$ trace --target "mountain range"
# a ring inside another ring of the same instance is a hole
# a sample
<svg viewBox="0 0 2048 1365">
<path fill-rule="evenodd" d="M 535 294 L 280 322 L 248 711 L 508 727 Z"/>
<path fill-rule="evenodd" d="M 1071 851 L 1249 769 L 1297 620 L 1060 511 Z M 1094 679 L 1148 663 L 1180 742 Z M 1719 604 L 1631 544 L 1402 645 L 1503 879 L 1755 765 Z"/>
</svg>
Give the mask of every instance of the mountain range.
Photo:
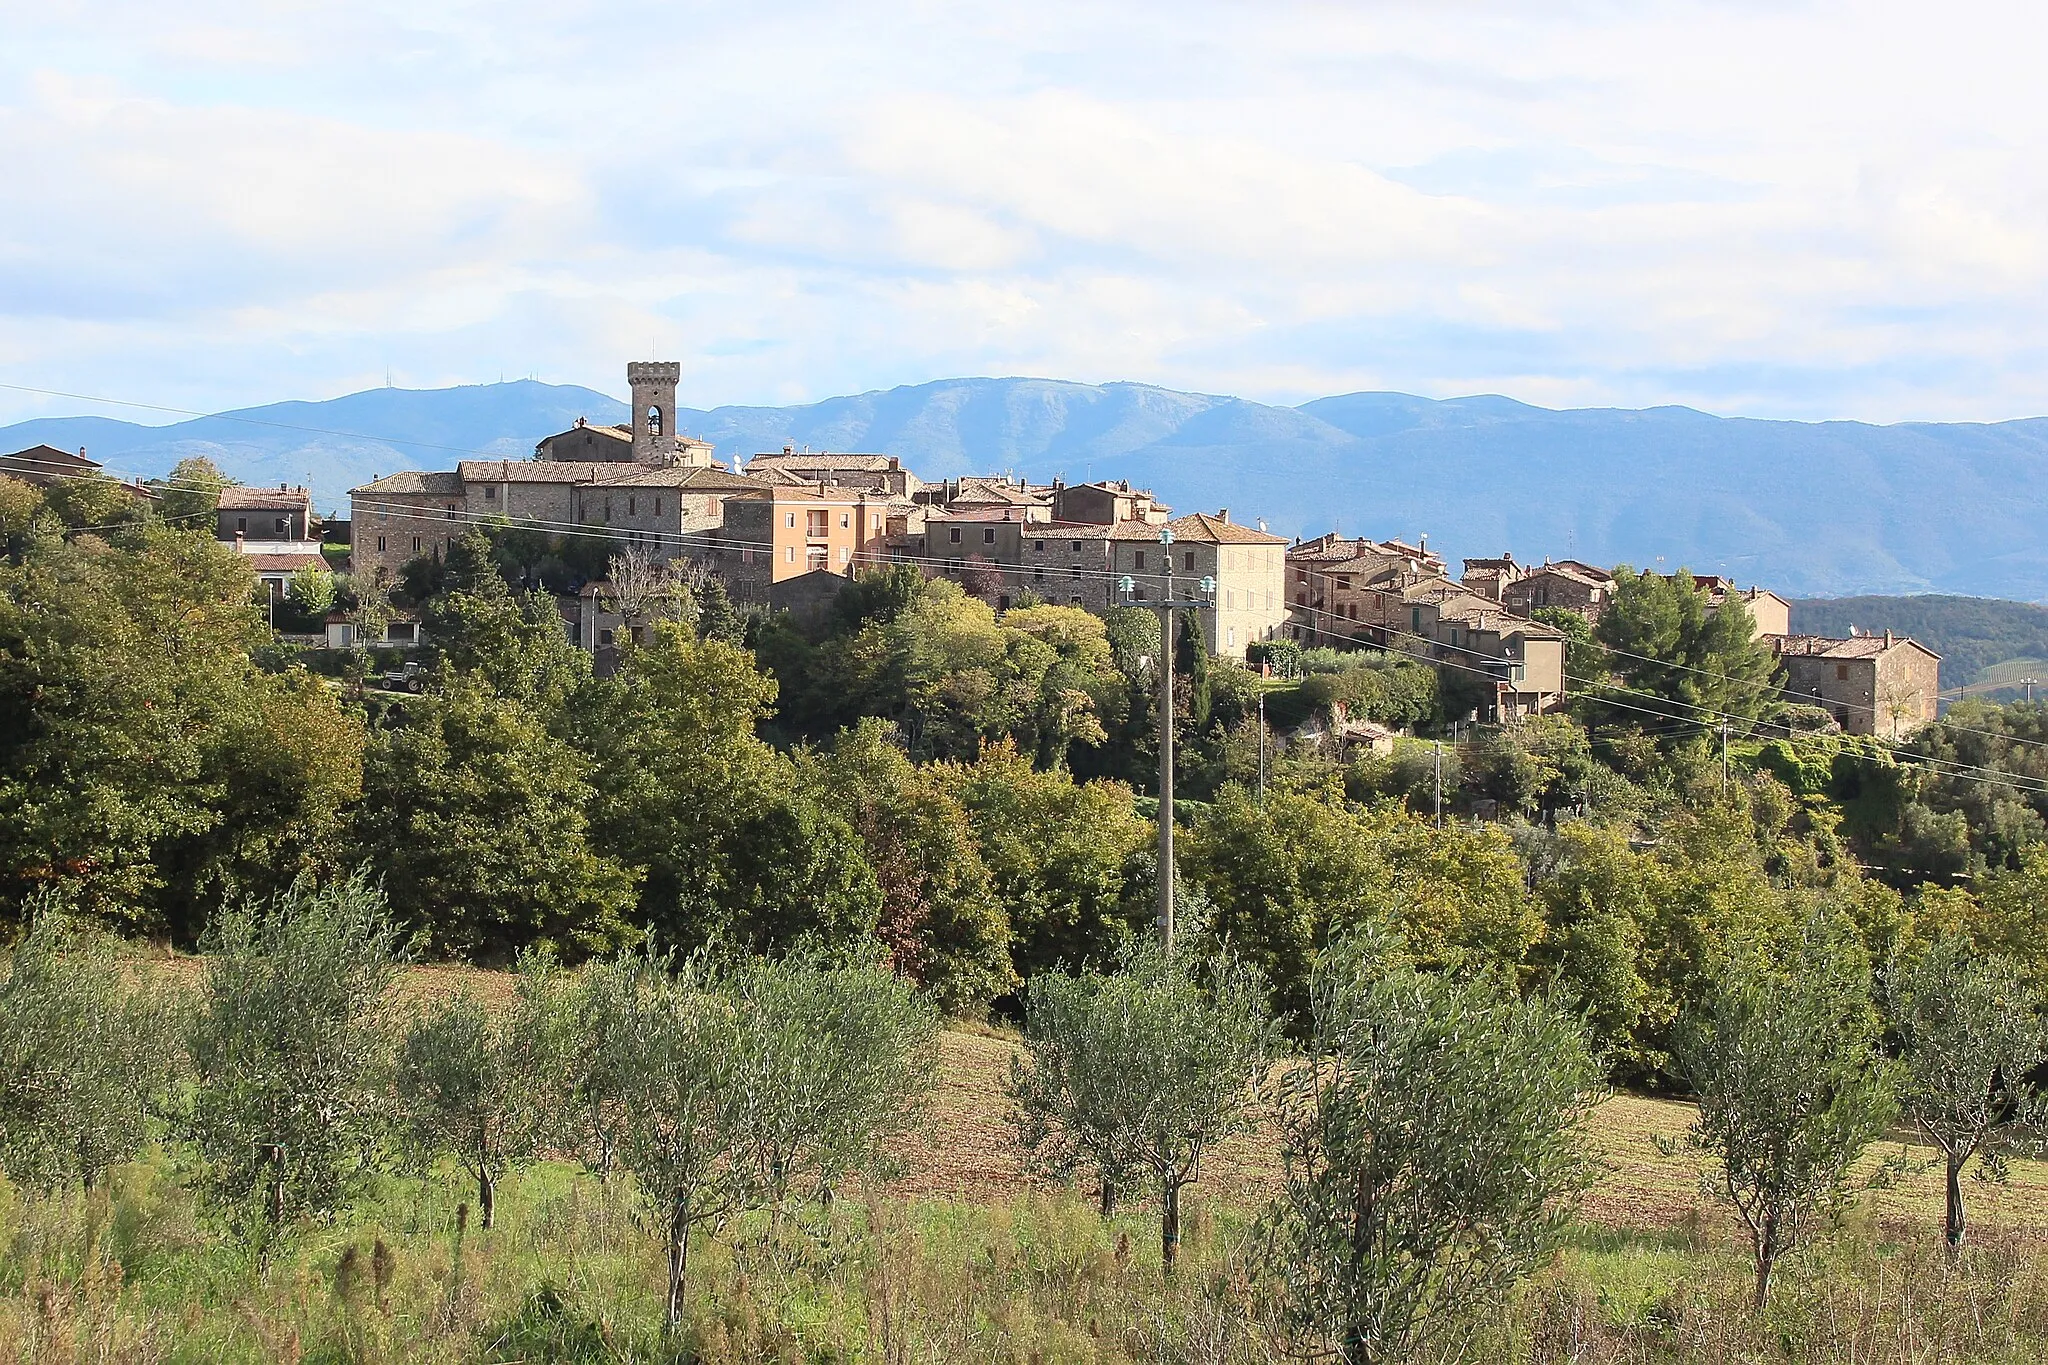
<svg viewBox="0 0 2048 1365">
<path fill-rule="evenodd" d="M 722 459 L 783 447 L 895 453 L 927 479 L 1005 471 L 1040 479 L 1126 478 L 1184 511 L 1229 508 L 1238 521 L 1261 519 L 1276 533 L 1307 536 L 1329 531 L 1412 540 L 1424 535 L 1446 556 L 1566 557 L 1722 574 L 1802 597 L 1931 592 L 2048 600 L 2048 417 L 1985 424 L 1802 422 L 1723 418 L 1686 408 L 1548 410 L 1494 395 L 1436 400 L 1395 393 L 1352 393 L 1288 407 L 1136 384 L 985 378 L 944 380 L 787 407 L 729 406 L 678 413 L 678 428 L 713 441 Z M 122 474 L 163 475 L 182 457 L 204 454 L 244 482 L 308 482 L 322 506 L 345 510 L 347 488 L 394 469 L 448 467 L 463 456 L 520 457 L 582 415 L 597 423 L 625 420 L 626 404 L 592 389 L 524 381 L 433 390 L 377 389 L 324 401 L 278 403 L 154 427 L 101 417 L 40 418 L 0 428 L 0 452 L 40 442 L 88 452 Z"/>
</svg>

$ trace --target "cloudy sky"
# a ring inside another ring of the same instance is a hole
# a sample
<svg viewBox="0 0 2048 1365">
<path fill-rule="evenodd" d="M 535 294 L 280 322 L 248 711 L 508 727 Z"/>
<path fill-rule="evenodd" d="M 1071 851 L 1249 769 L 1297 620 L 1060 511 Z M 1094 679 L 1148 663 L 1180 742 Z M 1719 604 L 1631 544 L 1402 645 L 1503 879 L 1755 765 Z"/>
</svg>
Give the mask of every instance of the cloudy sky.
<svg viewBox="0 0 2048 1365">
<path fill-rule="evenodd" d="M 1551 406 L 1680 404 L 1762 416 L 1995 419 L 2048 411 L 2048 83 L 2039 72 L 2048 21 L 2038 4 L 1428 0 L 1424 2 L 739 4 L 625 0 L 0 1 L 0 381 L 201 409 L 352 391 L 533 376 L 618 391 L 626 358 L 683 359 L 687 403 L 782 403 L 964 374 L 1129 379 L 1284 402 L 1361 389 L 1503 394 Z M 86 406 L 0 389 L 0 421 Z"/>
</svg>

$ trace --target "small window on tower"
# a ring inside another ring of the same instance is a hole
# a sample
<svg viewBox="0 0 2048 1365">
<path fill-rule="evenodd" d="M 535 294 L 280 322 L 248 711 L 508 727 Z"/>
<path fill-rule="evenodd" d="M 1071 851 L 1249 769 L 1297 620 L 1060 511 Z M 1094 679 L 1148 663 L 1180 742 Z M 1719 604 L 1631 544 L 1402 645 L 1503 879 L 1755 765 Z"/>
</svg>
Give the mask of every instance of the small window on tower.
<svg viewBox="0 0 2048 1365">
<path fill-rule="evenodd" d="M 658 438 L 663 434 L 663 415 L 661 409 L 657 406 L 653 406 L 648 410 L 647 419 L 647 428 L 650 436 Z"/>
</svg>

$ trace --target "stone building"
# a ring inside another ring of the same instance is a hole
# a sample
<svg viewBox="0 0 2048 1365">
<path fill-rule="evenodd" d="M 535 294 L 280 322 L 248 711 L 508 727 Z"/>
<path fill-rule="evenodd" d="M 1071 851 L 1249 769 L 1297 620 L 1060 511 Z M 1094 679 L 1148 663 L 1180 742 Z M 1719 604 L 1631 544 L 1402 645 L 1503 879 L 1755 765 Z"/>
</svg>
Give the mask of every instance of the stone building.
<svg viewBox="0 0 2048 1365">
<path fill-rule="evenodd" d="M 855 491 L 875 493 L 901 500 L 914 499 L 925 487 L 924 482 L 902 464 L 898 456 L 870 453 L 799 452 L 787 444 L 780 453 L 754 454 L 744 469 L 749 476 L 800 485 L 814 484 Z"/>
<path fill-rule="evenodd" d="M 1200 618 L 1211 654 L 1242 659 L 1248 646 L 1286 636 L 1289 611 L 1286 595 L 1287 539 L 1230 522 L 1227 508 L 1213 515 L 1200 513 L 1179 517 L 1162 526 L 1132 521 L 1108 529 L 1110 570 L 1115 581 L 1129 576 L 1134 586 L 1128 604 L 1139 606 L 1160 602 L 1169 591 L 1177 601 L 1198 598 L 1197 584 L 1206 576 L 1216 580 L 1212 604 L 1201 609 Z M 1171 532 L 1171 544 L 1162 543 L 1161 532 Z"/>
<path fill-rule="evenodd" d="M 290 487 L 281 483 L 277 487 L 233 485 L 221 488 L 216 508 L 216 538 L 219 542 L 252 546 L 263 541 L 263 550 L 274 551 L 279 543 L 319 550 L 319 531 L 309 491 L 303 487 Z"/>
<path fill-rule="evenodd" d="M 761 488 L 761 482 L 717 467 L 709 443 L 673 433 L 677 366 L 663 361 L 629 364 L 636 426 L 593 426 L 583 421 L 538 443 L 533 460 L 463 460 L 454 471 L 401 471 L 352 490 L 352 571 L 393 582 L 408 559 L 440 554 L 471 525 L 502 519 L 547 533 L 572 534 L 584 527 L 612 529 L 621 545 L 640 545 L 660 559 L 687 556 L 707 545 L 707 536 L 722 524 L 726 498 Z"/>
<path fill-rule="evenodd" d="M 1787 675 L 1785 697 L 1825 707 L 1847 733 L 1899 740 L 1938 716 L 1940 656 L 1916 641 L 1887 632 L 1882 635 L 1866 635 L 1843 639 L 1802 635 L 1776 635 L 1768 638 Z"/>
<path fill-rule="evenodd" d="M 1612 600 L 1614 580 L 1607 570 L 1575 560 L 1547 561 L 1516 580 L 1501 585 L 1499 600 L 1512 614 L 1527 618 L 1537 609 L 1552 607 L 1570 610 L 1590 621 L 1596 621 Z"/>
</svg>

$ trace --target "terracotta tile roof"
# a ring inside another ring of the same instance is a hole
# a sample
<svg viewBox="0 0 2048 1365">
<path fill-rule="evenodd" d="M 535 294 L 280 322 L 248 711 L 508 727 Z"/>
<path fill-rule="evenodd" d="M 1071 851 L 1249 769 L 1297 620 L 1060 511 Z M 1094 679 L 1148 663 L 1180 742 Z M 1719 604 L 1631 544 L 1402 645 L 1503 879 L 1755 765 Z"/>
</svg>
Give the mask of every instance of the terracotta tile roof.
<svg viewBox="0 0 2048 1365">
<path fill-rule="evenodd" d="M 247 553 L 240 557 L 257 572 L 295 572 L 302 568 L 316 565 L 324 567 L 326 562 L 322 555 L 315 553 Z"/>
<path fill-rule="evenodd" d="M 773 469 L 791 470 L 814 469 L 872 472 L 888 472 L 901 467 L 899 457 L 885 454 L 813 452 L 793 453 L 774 452 L 754 454 L 748 462 L 749 473 L 756 464 L 764 464 Z"/>
<path fill-rule="evenodd" d="M 991 480 L 962 479 L 960 489 L 949 501 L 949 506 L 985 504 L 1040 506 L 1045 505 L 1045 498 L 1029 489 L 1021 489 Z"/>
<path fill-rule="evenodd" d="M 1205 513 L 1194 513 L 1168 521 L 1163 528 L 1157 524 L 1139 521 L 1124 522 L 1106 529 L 1108 538 L 1121 541 L 1158 540 L 1161 529 L 1171 530 L 1175 540 L 1194 543 L 1284 546 L 1288 544 L 1285 538 L 1239 525 Z"/>
<path fill-rule="evenodd" d="M 229 510 L 276 510 L 307 511 L 311 504 L 310 492 L 302 487 L 279 489 L 262 486 L 231 485 L 220 489 L 218 508 Z"/>
<path fill-rule="evenodd" d="M 463 490 L 462 475 L 457 472 L 400 471 L 350 490 L 352 495 L 432 495 L 437 496 L 460 495 Z"/>
</svg>

